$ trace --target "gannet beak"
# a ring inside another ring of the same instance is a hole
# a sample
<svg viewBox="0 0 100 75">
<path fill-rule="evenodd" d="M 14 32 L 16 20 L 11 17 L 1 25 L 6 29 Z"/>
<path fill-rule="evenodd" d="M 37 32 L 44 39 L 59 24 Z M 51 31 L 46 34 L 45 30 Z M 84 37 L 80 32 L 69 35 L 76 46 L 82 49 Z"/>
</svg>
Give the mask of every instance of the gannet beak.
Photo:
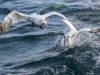
<svg viewBox="0 0 100 75">
<path fill-rule="evenodd" d="M 45 26 L 48 28 L 47 22 L 46 24 L 45 22 Z"/>
</svg>

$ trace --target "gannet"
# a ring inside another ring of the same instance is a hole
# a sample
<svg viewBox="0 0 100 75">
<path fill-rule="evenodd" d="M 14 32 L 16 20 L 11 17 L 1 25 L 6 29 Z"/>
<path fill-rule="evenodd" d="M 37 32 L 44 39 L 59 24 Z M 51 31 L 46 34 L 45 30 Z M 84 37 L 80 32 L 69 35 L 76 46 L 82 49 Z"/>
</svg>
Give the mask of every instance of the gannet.
<svg viewBox="0 0 100 75">
<path fill-rule="evenodd" d="M 63 39 L 61 41 L 61 46 L 64 47 L 68 47 L 68 48 L 73 46 L 76 41 L 81 33 L 85 32 L 94 33 L 100 32 L 100 28 L 85 28 L 78 30 L 67 20 L 62 20 L 65 24 L 69 26 L 70 30 L 70 32 L 69 33 L 64 35 Z"/>
</svg>

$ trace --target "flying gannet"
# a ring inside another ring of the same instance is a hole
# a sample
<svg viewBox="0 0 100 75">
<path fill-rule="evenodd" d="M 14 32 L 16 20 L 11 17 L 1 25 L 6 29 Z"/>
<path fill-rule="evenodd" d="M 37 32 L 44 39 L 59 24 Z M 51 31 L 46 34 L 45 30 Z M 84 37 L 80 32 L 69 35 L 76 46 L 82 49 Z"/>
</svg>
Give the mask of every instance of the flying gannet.
<svg viewBox="0 0 100 75">
<path fill-rule="evenodd" d="M 65 16 L 59 13 L 54 11 L 43 15 L 41 15 L 34 13 L 29 15 L 22 13 L 21 13 L 17 11 L 13 11 L 11 12 L 5 17 L 0 26 L 0 30 L 2 33 L 6 33 L 5 32 L 12 24 L 17 23 L 23 21 L 27 21 L 28 19 L 32 21 L 32 29 L 35 23 L 36 24 L 40 26 L 40 29 L 43 29 L 43 25 L 46 25 L 47 27 L 47 23 L 46 18 L 50 16 L 55 15 L 62 17 L 63 19 L 67 19 Z"/>
<path fill-rule="evenodd" d="M 71 29 L 69 33 L 64 35 L 64 37 L 61 41 L 61 46 L 64 47 L 69 47 L 73 46 L 73 45 L 76 41 L 80 34 L 84 32 L 95 33 L 100 32 L 100 28 L 85 28 L 78 30 L 67 20 L 61 20 L 67 25 L 69 25 L 67 26 Z"/>
</svg>

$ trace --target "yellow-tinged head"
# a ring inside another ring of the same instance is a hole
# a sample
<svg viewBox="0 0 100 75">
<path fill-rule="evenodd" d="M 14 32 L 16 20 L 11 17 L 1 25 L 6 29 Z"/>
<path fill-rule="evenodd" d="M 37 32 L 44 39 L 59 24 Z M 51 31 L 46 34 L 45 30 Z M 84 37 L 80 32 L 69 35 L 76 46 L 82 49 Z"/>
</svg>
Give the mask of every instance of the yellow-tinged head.
<svg viewBox="0 0 100 75">
<path fill-rule="evenodd" d="M 49 27 L 47 25 L 47 23 L 46 19 L 40 19 L 40 29 L 43 29 L 43 26 Z"/>
</svg>

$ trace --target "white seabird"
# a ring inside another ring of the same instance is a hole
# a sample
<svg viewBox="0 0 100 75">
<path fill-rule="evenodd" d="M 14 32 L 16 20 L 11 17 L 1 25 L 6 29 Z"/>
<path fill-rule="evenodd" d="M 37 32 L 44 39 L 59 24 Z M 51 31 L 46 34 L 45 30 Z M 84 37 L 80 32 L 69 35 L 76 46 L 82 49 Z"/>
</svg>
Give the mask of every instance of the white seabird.
<svg viewBox="0 0 100 75">
<path fill-rule="evenodd" d="M 71 30 L 70 31 L 67 35 L 66 33 L 64 37 L 61 41 L 61 46 L 64 47 L 69 47 L 73 46 L 73 45 L 76 41 L 81 33 L 85 32 L 94 33 L 100 32 L 100 28 L 85 28 L 78 30 L 67 20 L 61 20 L 67 25 L 68 25 Z"/>
</svg>

